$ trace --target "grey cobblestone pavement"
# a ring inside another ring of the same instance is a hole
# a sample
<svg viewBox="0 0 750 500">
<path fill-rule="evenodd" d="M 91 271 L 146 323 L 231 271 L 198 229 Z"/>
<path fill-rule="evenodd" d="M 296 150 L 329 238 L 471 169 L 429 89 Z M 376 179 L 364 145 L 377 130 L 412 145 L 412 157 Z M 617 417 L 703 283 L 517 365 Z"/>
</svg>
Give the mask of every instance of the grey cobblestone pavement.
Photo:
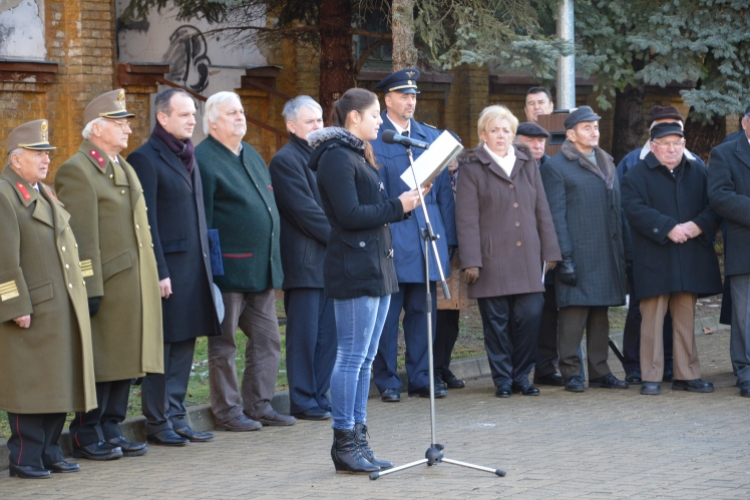
<svg viewBox="0 0 750 500">
<path fill-rule="evenodd" d="M 718 386 L 714 394 L 695 394 L 671 391 L 671 384 L 663 384 L 661 397 L 639 396 L 637 386 L 623 391 L 591 389 L 582 394 L 571 394 L 557 388 L 542 388 L 541 397 L 495 398 L 490 378 L 469 381 L 466 389 L 451 391 L 447 399 L 437 400 L 438 440 L 446 446 L 445 457 L 507 470 L 504 478 L 443 463 L 433 467 L 421 466 L 371 481 L 365 476 L 335 474 L 329 453 L 332 436 L 329 422 L 300 422 L 291 428 L 267 428 L 251 433 L 218 433 L 215 442 L 174 449 L 152 446 L 147 456 L 104 463 L 81 461 L 82 472 L 40 481 L 10 479 L 6 470 L 0 474 L 0 499 L 24 498 L 48 499 L 106 499 L 115 498 L 202 499 L 250 498 L 255 499 L 409 499 L 414 498 L 465 499 L 517 498 L 522 499 L 617 499 L 621 498 L 750 499 L 750 401 L 738 396 L 728 359 L 728 331 L 697 337 L 704 377 Z M 369 406 L 370 441 L 378 456 L 400 464 L 421 459 L 429 443 L 429 400 L 404 397 L 400 404 L 385 404 L 373 398 Z M 616 375 L 622 376 L 622 369 L 613 355 L 609 361 Z"/>
</svg>

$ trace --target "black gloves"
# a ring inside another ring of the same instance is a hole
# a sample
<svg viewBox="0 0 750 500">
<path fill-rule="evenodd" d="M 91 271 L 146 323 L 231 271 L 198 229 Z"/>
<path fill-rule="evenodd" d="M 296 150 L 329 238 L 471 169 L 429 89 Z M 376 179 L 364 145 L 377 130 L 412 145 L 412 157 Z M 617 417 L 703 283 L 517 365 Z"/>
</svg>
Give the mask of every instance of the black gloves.
<svg viewBox="0 0 750 500">
<path fill-rule="evenodd" d="M 94 317 L 97 313 L 99 309 L 101 298 L 102 297 L 93 297 L 88 299 L 88 302 L 90 317 Z"/>
<path fill-rule="evenodd" d="M 556 267 L 556 272 L 561 282 L 569 286 L 576 286 L 577 282 L 576 268 L 572 258 L 567 257 L 562 260 Z"/>
</svg>

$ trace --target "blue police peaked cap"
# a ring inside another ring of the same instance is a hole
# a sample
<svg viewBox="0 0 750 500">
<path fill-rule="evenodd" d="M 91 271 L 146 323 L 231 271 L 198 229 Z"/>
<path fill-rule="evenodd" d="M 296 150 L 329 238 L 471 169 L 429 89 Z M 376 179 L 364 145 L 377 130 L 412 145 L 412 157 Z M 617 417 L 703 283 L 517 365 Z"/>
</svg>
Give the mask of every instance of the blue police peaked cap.
<svg viewBox="0 0 750 500">
<path fill-rule="evenodd" d="M 415 94 L 419 93 L 417 86 L 417 81 L 420 75 L 419 70 L 412 68 L 408 68 L 393 73 L 380 81 L 375 88 L 384 91 L 384 93 L 395 92 Z"/>
</svg>

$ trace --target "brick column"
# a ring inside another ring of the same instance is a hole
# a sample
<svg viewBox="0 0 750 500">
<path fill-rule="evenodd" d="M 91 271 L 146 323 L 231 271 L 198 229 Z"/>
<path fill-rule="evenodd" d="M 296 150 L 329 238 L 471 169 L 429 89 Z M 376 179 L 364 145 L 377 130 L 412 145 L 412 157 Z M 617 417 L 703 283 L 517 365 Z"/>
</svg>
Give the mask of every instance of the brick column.
<svg viewBox="0 0 750 500">
<path fill-rule="evenodd" d="M 286 129 L 280 114 L 284 103 L 284 98 L 271 93 L 275 90 L 276 80 L 282 68 L 275 66 L 265 66 L 247 69 L 246 74 L 242 78 L 241 88 L 235 89 L 241 100 L 248 120 L 248 130 L 244 140 L 255 148 L 268 164 L 275 153 L 286 140 Z M 279 139 L 277 133 L 250 121 L 256 120 L 283 133 L 285 139 Z M 258 84 L 268 90 L 254 86 L 253 83 Z"/>
<path fill-rule="evenodd" d="M 449 100 L 449 111 L 447 115 L 447 125 L 462 138 L 464 147 L 468 148 L 476 146 L 479 140 L 477 129 L 477 121 L 480 113 L 489 103 L 489 81 L 487 68 L 474 65 L 461 65 L 454 73 L 456 77 L 451 89 Z"/>
<path fill-rule="evenodd" d="M 54 81 L 47 89 L 47 116 L 50 121 L 51 131 L 50 139 L 58 148 L 51 165 L 51 178 L 59 165 L 78 150 L 82 139 L 81 132 L 84 126 L 83 111 L 91 99 L 114 88 L 114 70 L 116 58 L 115 45 L 115 22 L 114 3 L 109 0 L 53 0 L 45 2 L 45 25 L 47 49 L 50 60 L 60 63 L 60 70 Z"/>
</svg>

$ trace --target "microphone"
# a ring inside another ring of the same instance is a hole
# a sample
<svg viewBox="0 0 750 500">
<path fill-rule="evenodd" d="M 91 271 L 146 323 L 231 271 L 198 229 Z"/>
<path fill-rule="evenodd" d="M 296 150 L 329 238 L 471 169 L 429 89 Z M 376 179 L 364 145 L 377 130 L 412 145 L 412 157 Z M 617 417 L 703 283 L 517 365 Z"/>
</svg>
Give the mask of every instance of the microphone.
<svg viewBox="0 0 750 500">
<path fill-rule="evenodd" d="M 403 145 L 407 147 L 413 147 L 423 149 L 429 149 L 429 143 L 417 140 L 397 134 L 394 130 L 389 130 L 384 131 L 382 135 L 382 139 L 384 143 L 391 144 L 399 144 Z"/>
</svg>

